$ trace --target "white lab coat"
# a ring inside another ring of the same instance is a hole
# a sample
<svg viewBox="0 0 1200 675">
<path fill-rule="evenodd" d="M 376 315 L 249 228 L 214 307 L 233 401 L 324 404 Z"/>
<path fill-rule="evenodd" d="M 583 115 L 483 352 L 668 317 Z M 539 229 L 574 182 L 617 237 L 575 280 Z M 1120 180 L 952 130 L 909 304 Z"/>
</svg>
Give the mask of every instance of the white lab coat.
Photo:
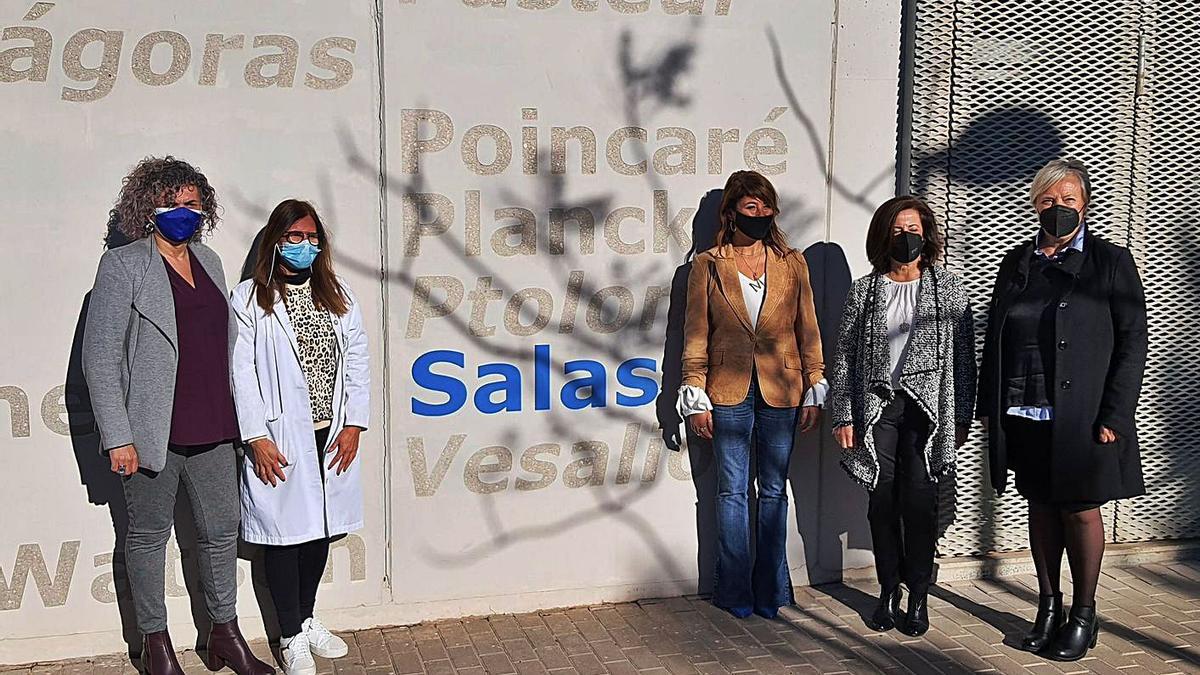
<svg viewBox="0 0 1200 675">
<path fill-rule="evenodd" d="M 360 476 L 361 458 L 357 458 L 342 475 L 327 470 L 323 480 L 316 445 L 308 387 L 299 357 L 298 343 L 282 298 L 278 299 L 271 315 L 266 314 L 256 301 L 252 279 L 235 286 L 231 300 L 239 325 L 233 355 L 233 389 L 242 440 L 268 436 L 288 461 L 283 471 L 287 481 L 264 485 L 255 473 L 253 451 L 248 448 L 241 464 L 241 530 L 244 541 L 260 544 L 290 545 L 350 532 L 363 526 L 363 502 Z M 347 288 L 349 312 L 333 321 L 339 345 L 337 374 L 333 396 L 333 419 L 325 452 L 345 426 L 369 426 L 369 373 L 367 339 L 358 302 Z"/>
</svg>

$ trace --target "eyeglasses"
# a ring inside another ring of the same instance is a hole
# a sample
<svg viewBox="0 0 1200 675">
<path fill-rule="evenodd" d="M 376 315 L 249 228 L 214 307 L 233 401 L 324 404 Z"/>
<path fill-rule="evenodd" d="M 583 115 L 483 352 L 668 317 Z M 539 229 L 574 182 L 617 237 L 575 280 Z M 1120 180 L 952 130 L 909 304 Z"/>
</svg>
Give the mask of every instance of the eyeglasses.
<svg viewBox="0 0 1200 675">
<path fill-rule="evenodd" d="M 316 233 L 308 233 L 301 231 L 289 231 L 283 234 L 283 239 L 292 244 L 298 244 L 306 240 L 315 246 L 320 246 L 320 236 Z"/>
</svg>

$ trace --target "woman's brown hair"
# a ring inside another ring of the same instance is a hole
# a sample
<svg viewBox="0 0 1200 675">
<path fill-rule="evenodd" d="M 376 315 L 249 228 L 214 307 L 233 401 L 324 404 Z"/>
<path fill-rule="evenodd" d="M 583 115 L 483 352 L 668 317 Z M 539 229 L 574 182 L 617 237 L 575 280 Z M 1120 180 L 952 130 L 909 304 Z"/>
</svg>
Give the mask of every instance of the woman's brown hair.
<svg viewBox="0 0 1200 675">
<path fill-rule="evenodd" d="M 283 295 L 286 281 L 274 269 L 281 259 L 275 249 L 283 237 L 296 222 L 306 217 L 311 217 L 315 224 L 321 250 L 312 264 L 310 281 L 314 303 L 317 308 L 341 316 L 348 312 L 348 299 L 332 268 L 332 247 L 328 233 L 314 207 L 306 201 L 288 199 L 278 204 L 272 212 L 264 229 L 256 251 L 256 259 L 253 276 L 258 305 L 268 314 L 272 314 L 276 299 Z"/>
<path fill-rule="evenodd" d="M 780 215 L 777 192 L 769 180 L 759 172 L 744 170 L 737 171 L 730 175 L 724 188 L 720 210 L 720 226 L 715 241 L 718 247 L 732 242 L 736 227 L 737 205 L 743 197 L 757 198 L 773 212 L 775 220 Z M 778 225 L 774 219 L 764 243 L 775 251 L 780 258 L 792 251 Z"/>
<path fill-rule="evenodd" d="M 895 220 L 900 213 L 907 210 L 917 210 L 922 225 L 924 241 L 919 266 L 923 268 L 933 265 L 942 255 L 942 244 L 934 213 L 924 201 L 915 197 L 905 195 L 890 199 L 879 206 L 872 217 L 866 236 L 866 251 L 867 257 L 876 272 L 882 274 L 889 272 L 892 268 L 891 247 Z"/>
</svg>

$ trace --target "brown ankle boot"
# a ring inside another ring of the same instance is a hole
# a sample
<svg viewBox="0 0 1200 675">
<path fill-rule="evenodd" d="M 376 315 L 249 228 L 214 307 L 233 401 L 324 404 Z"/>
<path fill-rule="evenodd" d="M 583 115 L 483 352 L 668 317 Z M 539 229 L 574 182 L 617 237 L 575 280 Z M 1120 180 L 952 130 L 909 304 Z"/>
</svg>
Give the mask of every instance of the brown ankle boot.
<svg viewBox="0 0 1200 675">
<path fill-rule="evenodd" d="M 274 675 L 275 669 L 255 657 L 247 645 L 238 627 L 236 618 L 226 623 L 213 623 L 207 644 L 207 652 L 203 661 L 210 671 L 217 671 L 226 665 L 239 675 Z"/>
<path fill-rule="evenodd" d="M 168 631 L 164 630 L 159 632 L 144 635 L 141 659 L 144 671 L 149 675 L 185 675 L 184 671 L 177 660 Z"/>
</svg>

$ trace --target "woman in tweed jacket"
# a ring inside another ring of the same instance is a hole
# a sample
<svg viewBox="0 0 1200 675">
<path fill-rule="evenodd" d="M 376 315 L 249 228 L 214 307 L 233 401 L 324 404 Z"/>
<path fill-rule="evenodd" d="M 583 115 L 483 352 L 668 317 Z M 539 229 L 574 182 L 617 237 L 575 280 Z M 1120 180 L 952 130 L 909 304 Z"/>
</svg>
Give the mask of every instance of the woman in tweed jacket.
<svg viewBox="0 0 1200 675">
<path fill-rule="evenodd" d="M 976 374 L 973 320 L 966 289 L 955 275 L 935 264 L 942 252 L 934 215 L 923 201 L 908 196 L 891 199 L 876 210 L 868 229 L 866 247 L 873 272 L 855 281 L 846 300 L 834 362 L 829 380 L 835 439 L 844 451 L 842 465 L 849 475 L 870 492 L 868 513 L 881 592 L 879 604 L 867 625 L 879 631 L 898 627 L 906 634 L 917 636 L 928 630 L 926 599 L 931 580 L 936 540 L 937 479 L 954 470 L 957 448 L 964 444 L 973 412 Z M 904 582 L 910 593 L 907 615 L 900 616 L 900 582 Z"/>
</svg>

